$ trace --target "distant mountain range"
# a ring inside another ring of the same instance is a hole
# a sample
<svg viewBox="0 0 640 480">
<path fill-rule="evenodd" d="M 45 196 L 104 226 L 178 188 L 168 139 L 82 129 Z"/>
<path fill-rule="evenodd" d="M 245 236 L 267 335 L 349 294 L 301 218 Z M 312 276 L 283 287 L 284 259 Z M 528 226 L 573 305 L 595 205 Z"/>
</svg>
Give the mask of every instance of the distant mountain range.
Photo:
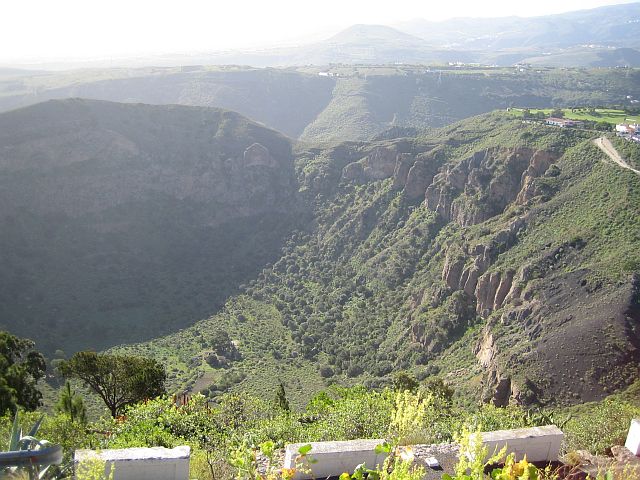
<svg viewBox="0 0 640 480">
<path fill-rule="evenodd" d="M 465 50 L 482 51 L 493 50 L 566 48 L 581 45 L 596 45 L 618 47 L 640 47 L 640 3 L 630 3 L 577 11 L 561 14 L 525 18 L 519 17 L 485 18 L 455 18 L 440 22 L 431 22 L 424 20 L 417 20 L 394 25 L 398 30 L 417 37 L 434 46 Z"/>
<path fill-rule="evenodd" d="M 453 62 L 510 65 L 519 62 L 558 66 L 640 66 L 640 3 L 609 6 L 555 15 L 525 18 L 517 17 L 487 18 L 457 18 L 439 22 L 419 20 L 397 24 L 392 27 L 377 25 L 354 25 L 321 43 L 299 49 L 298 55 L 306 55 L 308 63 L 355 63 L 364 62 L 437 63 Z"/>
<path fill-rule="evenodd" d="M 354 25 L 321 42 L 293 47 L 238 51 L 215 52 L 193 55 L 170 55 L 122 60 L 122 64 L 128 66 L 222 65 L 281 66 L 304 65 L 394 63 L 419 63 L 436 64 L 461 62 L 506 66 L 521 62 L 539 65 L 574 67 L 593 67 L 640 66 L 640 3 L 632 3 L 537 17 L 457 18 L 436 22 L 419 19 L 390 26 L 378 25 Z M 88 62 L 82 66 L 105 67 L 99 62 Z M 64 68 L 64 65 L 47 65 L 48 68 Z"/>
</svg>

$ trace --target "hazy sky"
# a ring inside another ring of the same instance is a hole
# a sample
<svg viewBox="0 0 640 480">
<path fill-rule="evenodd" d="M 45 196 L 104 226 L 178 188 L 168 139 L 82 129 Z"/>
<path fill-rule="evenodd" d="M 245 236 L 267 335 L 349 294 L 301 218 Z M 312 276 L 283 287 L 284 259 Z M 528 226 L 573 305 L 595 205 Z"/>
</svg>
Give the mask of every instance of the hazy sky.
<svg viewBox="0 0 640 480">
<path fill-rule="evenodd" d="M 180 1 L 154 0 L 6 0 L 0 3 L 0 61 L 43 60 L 137 55 L 143 53 L 164 53 L 206 51 L 235 48 L 248 48 L 298 43 L 327 37 L 340 29 L 356 23 L 387 24 L 418 18 L 437 20 L 458 16 L 531 16 L 590 8 L 609 4 L 632 3 L 624 0 L 566 0 L 504 1 L 463 0 L 449 1 L 407 0 L 380 1 L 376 0 L 208 0 L 184 0 Z"/>
</svg>

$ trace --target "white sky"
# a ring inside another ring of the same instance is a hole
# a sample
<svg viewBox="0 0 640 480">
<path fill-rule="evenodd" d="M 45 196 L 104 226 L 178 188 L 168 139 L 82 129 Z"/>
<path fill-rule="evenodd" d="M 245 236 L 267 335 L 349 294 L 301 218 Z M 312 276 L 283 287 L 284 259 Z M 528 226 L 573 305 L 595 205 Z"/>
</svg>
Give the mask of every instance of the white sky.
<svg viewBox="0 0 640 480">
<path fill-rule="evenodd" d="M 9 61 L 93 58 L 156 53 L 196 52 L 240 48 L 266 47 L 326 38 L 340 29 L 356 23 L 387 24 L 418 18 L 440 20 L 456 16 L 485 17 L 514 15 L 525 16 L 542 15 L 630 2 L 626 0 L 545 0 L 523 1 L 461 0 L 450 1 L 420 0 L 209 0 L 0 0 L 0 62 Z"/>
</svg>

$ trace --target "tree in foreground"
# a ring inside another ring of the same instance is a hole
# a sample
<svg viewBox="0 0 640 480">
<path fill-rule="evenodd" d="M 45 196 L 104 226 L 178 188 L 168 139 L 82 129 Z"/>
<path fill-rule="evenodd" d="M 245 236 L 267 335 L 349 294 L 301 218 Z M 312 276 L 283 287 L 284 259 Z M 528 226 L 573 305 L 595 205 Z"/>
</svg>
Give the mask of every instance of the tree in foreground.
<svg viewBox="0 0 640 480">
<path fill-rule="evenodd" d="M 120 413 L 125 406 L 165 394 L 166 373 L 164 367 L 155 360 L 143 357 L 102 354 L 87 351 L 75 353 L 68 361 L 61 363 L 59 369 L 66 378 L 77 378 L 81 380 L 102 398 L 114 418 Z"/>
<path fill-rule="evenodd" d="M 20 338 L 0 330 L 0 415 L 5 414 L 7 410 L 15 411 L 19 406 L 29 410 L 34 410 L 41 405 L 42 394 L 37 388 L 37 383 L 44 375 L 46 368 L 45 360 L 41 353 L 33 350 L 34 342 L 30 340 Z"/>
</svg>

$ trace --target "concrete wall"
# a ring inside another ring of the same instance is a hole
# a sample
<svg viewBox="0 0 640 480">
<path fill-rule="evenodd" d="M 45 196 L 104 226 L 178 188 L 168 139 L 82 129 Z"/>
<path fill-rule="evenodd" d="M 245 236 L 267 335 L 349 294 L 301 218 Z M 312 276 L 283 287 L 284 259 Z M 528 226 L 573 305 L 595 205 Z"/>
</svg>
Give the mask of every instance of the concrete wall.
<svg viewBox="0 0 640 480">
<path fill-rule="evenodd" d="M 105 462 L 105 473 L 111 472 L 111 468 L 115 467 L 113 480 L 189 480 L 190 446 L 181 446 L 171 449 L 159 447 L 147 448 L 113 449 L 97 451 L 91 450 L 76 450 L 74 457 L 74 468 L 77 472 L 79 463 L 96 459 Z"/>
<path fill-rule="evenodd" d="M 561 445 L 564 435 L 562 431 L 554 425 L 537 427 L 509 430 L 505 430 L 481 433 L 482 442 L 488 449 L 490 455 L 498 452 L 506 446 L 507 450 L 507 454 L 514 453 L 517 461 L 521 459 L 526 455 L 527 460 L 534 462 L 557 461 Z"/>
<path fill-rule="evenodd" d="M 296 468 L 296 460 L 300 446 L 311 445 L 311 450 L 306 458 L 316 460 L 316 463 L 304 462 L 304 469 L 310 469 L 310 472 L 296 471 L 294 480 L 304 480 L 318 478 L 336 477 L 345 472 L 352 473 L 358 465 L 364 463 L 367 468 L 375 468 L 383 463 L 387 455 L 384 453 L 376 454 L 375 450 L 377 446 L 384 443 L 385 439 L 375 439 L 373 440 L 361 440 L 305 443 L 287 445 L 285 451 L 284 468 Z"/>
<path fill-rule="evenodd" d="M 640 455 L 640 420 L 636 419 L 632 419 L 631 423 L 627 438 L 625 444 L 625 446 L 633 455 L 638 456 Z"/>
</svg>

